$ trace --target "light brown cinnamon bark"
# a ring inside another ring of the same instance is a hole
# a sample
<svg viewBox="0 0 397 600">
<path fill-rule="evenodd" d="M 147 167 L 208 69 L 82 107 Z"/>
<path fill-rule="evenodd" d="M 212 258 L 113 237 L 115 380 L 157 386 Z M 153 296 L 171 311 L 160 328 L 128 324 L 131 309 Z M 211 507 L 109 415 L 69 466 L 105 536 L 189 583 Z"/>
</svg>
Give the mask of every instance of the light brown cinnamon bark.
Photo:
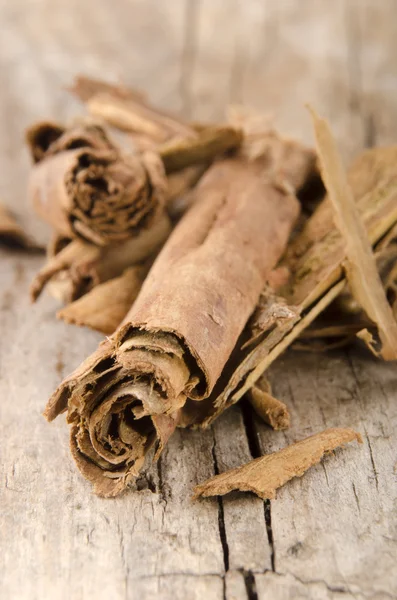
<svg viewBox="0 0 397 600">
<path fill-rule="evenodd" d="M 80 240 L 65 241 L 61 236 L 51 245 L 56 252 L 50 253 L 45 264 L 35 277 L 31 286 L 31 297 L 35 302 L 47 284 L 53 296 L 64 302 L 70 302 L 77 299 L 99 284 L 121 275 L 126 268 L 139 264 L 156 254 L 169 236 L 171 229 L 170 220 L 164 212 L 152 225 L 149 230 L 143 230 L 138 236 L 121 243 L 102 247 Z"/>
<path fill-rule="evenodd" d="M 336 223 L 345 242 L 347 259 L 344 266 L 350 289 L 354 297 L 371 320 L 376 324 L 381 344 L 381 348 L 379 352 L 373 348 L 372 342 L 368 345 L 377 356 L 381 356 L 387 360 L 397 360 L 397 323 L 387 299 L 377 267 L 376 260 L 364 226 L 358 211 L 337 150 L 336 143 L 326 121 L 320 117 L 312 110 L 312 114 L 318 150 L 324 179 L 333 210 Z"/>
<path fill-rule="evenodd" d="M 152 107 L 148 104 L 141 94 L 124 86 L 111 84 L 79 75 L 70 89 L 72 93 L 84 102 L 91 114 L 102 119 L 112 126 L 127 132 L 142 134 L 156 143 L 160 143 L 177 138 L 196 138 L 197 134 L 194 129 L 180 119 Z"/>
<path fill-rule="evenodd" d="M 362 309 L 359 303 L 355 300 L 348 287 L 322 315 L 306 330 L 301 334 L 299 339 L 293 347 L 300 350 L 315 350 L 324 351 L 350 344 L 355 341 L 358 333 L 364 329 L 368 329 L 373 336 L 376 332 L 376 326 L 368 317 Z M 378 272 L 388 301 L 396 318 L 397 314 L 396 308 L 397 288 L 397 225 L 375 246 L 374 255 Z"/>
<path fill-rule="evenodd" d="M 243 140 L 243 135 L 242 131 L 233 127 L 226 125 L 207 128 L 200 133 L 195 140 L 187 139 L 172 141 L 162 145 L 158 149 L 165 169 L 167 173 L 171 173 L 192 165 L 208 162 L 212 157 L 220 156 L 227 151 L 238 148 L 241 144 Z"/>
<path fill-rule="evenodd" d="M 284 162 L 282 173 L 273 156 L 253 162 L 240 158 L 221 161 L 210 168 L 196 189 L 197 196 L 192 208 L 179 222 L 153 266 L 136 301 L 121 327 L 87 362 L 64 382 L 49 401 L 45 414 L 50 421 L 64 410 L 68 410 L 68 419 L 79 432 L 78 440 L 72 433 L 75 455 L 81 470 L 95 485 L 96 491 L 104 495 L 115 495 L 121 491 L 129 479 L 135 475 L 150 444 L 142 441 L 140 417 L 151 423 L 150 440 L 164 441 L 156 427 L 156 419 L 167 416 L 169 427 L 184 423 L 184 409 L 190 410 L 188 402 L 204 406 L 217 383 L 227 360 L 232 352 L 270 274 L 283 252 L 299 211 L 299 205 L 291 190 L 302 185 L 312 162 L 312 154 L 302 147 L 288 143 L 289 162 Z M 126 421 L 135 433 L 136 444 L 122 441 L 120 430 Z M 282 157 L 284 140 L 273 138 L 272 142 Z"/>
<path fill-rule="evenodd" d="M 57 318 L 64 320 L 68 323 L 91 328 L 107 335 L 112 334 L 124 319 L 138 295 L 148 269 L 141 266 L 127 268 L 122 275 L 98 285 L 81 298 L 67 305 L 57 313 Z"/>
<path fill-rule="evenodd" d="M 270 383 L 265 377 L 261 377 L 249 391 L 247 395 L 248 400 L 255 411 L 266 423 L 276 430 L 282 430 L 290 428 L 290 415 L 287 406 L 281 401 L 276 398 L 272 395 Z"/>
<path fill-rule="evenodd" d="M 295 477 L 300 477 L 312 466 L 320 462 L 324 454 L 331 452 L 338 447 L 355 440 L 362 444 L 362 439 L 360 435 L 351 429 L 334 428 L 326 430 L 295 443 L 277 452 L 260 457 L 246 464 L 213 477 L 195 487 L 194 492 L 194 497 L 222 496 L 232 491 L 253 492 L 263 499 L 274 499 L 276 495 L 276 490 Z"/>
</svg>

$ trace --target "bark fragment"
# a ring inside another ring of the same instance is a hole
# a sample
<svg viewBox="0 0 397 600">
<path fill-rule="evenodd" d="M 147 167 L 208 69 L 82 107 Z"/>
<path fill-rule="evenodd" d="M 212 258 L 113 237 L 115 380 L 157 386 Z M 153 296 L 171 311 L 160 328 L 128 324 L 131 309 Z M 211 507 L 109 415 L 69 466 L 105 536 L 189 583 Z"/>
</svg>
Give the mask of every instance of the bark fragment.
<svg viewBox="0 0 397 600">
<path fill-rule="evenodd" d="M 284 403 L 273 396 L 271 390 L 271 386 L 269 382 L 265 377 L 261 377 L 256 383 L 247 393 L 248 400 L 255 411 L 263 420 L 275 430 L 282 430 L 290 428 L 290 415 L 287 407 Z"/>
<path fill-rule="evenodd" d="M 68 323 L 87 327 L 108 335 L 112 334 L 124 319 L 138 295 L 147 271 L 145 267 L 139 266 L 126 269 L 122 275 L 98 285 L 85 295 L 61 309 L 57 314 L 58 318 Z"/>
<path fill-rule="evenodd" d="M 338 447 L 354 440 L 363 443 L 360 434 L 351 429 L 333 428 L 321 432 L 289 446 L 277 452 L 260 457 L 240 467 L 215 476 L 200 484 L 194 488 L 194 498 L 214 496 L 222 496 L 232 491 L 253 492 L 263 499 L 272 499 L 276 497 L 276 490 L 295 477 L 300 477 L 312 466 L 320 462 L 324 454 L 331 452 Z"/>
<path fill-rule="evenodd" d="M 139 235 L 122 243 L 102 247 L 79 240 L 65 240 L 60 244 L 51 244 L 51 250 L 55 250 L 55 254 L 48 256 L 47 261 L 35 277 L 31 285 L 31 297 L 34 302 L 42 292 L 45 286 L 49 284 L 52 295 L 63 302 L 70 302 L 77 299 L 99 284 L 121 275 L 125 269 L 145 261 L 156 253 L 167 239 L 171 229 L 170 221 L 167 215 L 163 214 L 156 222 L 149 231 L 144 231 Z"/>
<path fill-rule="evenodd" d="M 391 308 L 387 300 L 370 243 L 344 172 L 332 134 L 326 121 L 317 116 L 315 112 L 311 110 L 314 125 L 318 149 L 325 183 L 334 212 L 337 225 L 342 234 L 346 247 L 347 260 L 344 266 L 352 294 L 363 308 L 369 317 L 377 326 L 382 348 L 379 354 L 386 360 L 397 360 L 397 324 Z M 368 332 L 361 336 L 373 351 L 373 344 L 368 339 Z"/>
</svg>

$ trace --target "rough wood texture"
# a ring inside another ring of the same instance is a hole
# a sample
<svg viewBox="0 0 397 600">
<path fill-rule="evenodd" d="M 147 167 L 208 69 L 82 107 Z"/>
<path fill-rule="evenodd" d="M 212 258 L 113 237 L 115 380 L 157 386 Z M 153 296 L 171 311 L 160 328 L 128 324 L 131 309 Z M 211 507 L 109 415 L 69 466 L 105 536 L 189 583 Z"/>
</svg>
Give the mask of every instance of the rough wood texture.
<svg viewBox="0 0 397 600">
<path fill-rule="evenodd" d="M 43 259 L 2 251 L 0 294 L 0 362 L 1 508 L 0 596 L 8 600 L 163 599 L 213 600 L 368 599 L 379 600 L 397 598 L 396 369 L 356 350 L 328 355 L 287 353 L 270 370 L 274 393 L 291 409 L 292 427 L 286 432 L 274 432 L 237 406 L 230 410 L 206 433 L 177 431 L 161 461 L 141 481 L 143 491 L 110 501 L 95 498 L 74 467 L 68 451 L 68 431 L 62 419 L 49 426 L 39 414 L 56 384 L 96 347 L 101 336 L 55 321 L 55 303 L 47 298 L 31 308 L 28 297 L 28 284 Z M 310 123 L 302 103 L 309 102 L 331 120 L 346 157 L 368 144 L 397 141 L 397 107 L 395 85 L 397 25 L 395 0 L 334 0 L 260 0 L 121 0 L 115 4 L 99 0 L 61 2 L 18 0 L 1 0 L 0 66 L 4 81 L 0 98 L 0 158 L 2 169 L 0 195 L 31 232 L 44 242 L 46 229 L 26 214 L 24 201 L 28 159 L 21 143 L 24 126 L 41 117 L 63 118 L 74 113 L 78 104 L 61 90 L 77 71 L 124 81 L 145 89 L 155 103 L 198 119 L 217 119 L 228 101 L 240 101 L 275 113 L 277 123 L 284 131 L 310 141 Z M 190 502 L 192 486 L 208 477 L 326 427 L 351 426 L 363 433 L 364 447 L 349 446 L 279 491 L 277 499 L 269 504 L 247 494 Z M 17 375 L 16 362 L 23 362 Z"/>
</svg>

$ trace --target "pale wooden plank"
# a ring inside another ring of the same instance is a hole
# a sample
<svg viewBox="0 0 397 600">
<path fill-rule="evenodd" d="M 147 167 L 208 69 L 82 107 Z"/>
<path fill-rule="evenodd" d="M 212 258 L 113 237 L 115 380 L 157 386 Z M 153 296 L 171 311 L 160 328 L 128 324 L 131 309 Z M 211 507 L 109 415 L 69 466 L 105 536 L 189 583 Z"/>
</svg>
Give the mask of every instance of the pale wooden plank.
<svg viewBox="0 0 397 600">
<path fill-rule="evenodd" d="M 0 586 L 3 597 L 34 598 L 222 598 L 269 598 L 311 598 L 391 598 L 395 588 L 394 471 L 396 441 L 392 431 L 394 375 L 392 367 L 353 354 L 322 357 L 287 355 L 273 370 L 276 392 L 293 406 L 293 429 L 284 436 L 259 426 L 262 452 L 274 449 L 328 425 L 353 425 L 366 434 L 364 448 L 347 448 L 286 487 L 271 506 L 271 531 L 277 574 L 265 571 L 272 567 L 262 502 L 248 495 L 194 503 L 189 501 L 192 485 L 215 473 L 251 458 L 239 409 L 235 408 L 206 433 L 177 432 L 161 462 L 160 469 L 150 468 L 148 480 L 155 493 L 148 490 L 113 501 L 97 500 L 75 470 L 69 456 L 65 423 L 46 425 L 39 413 L 57 382 L 97 345 L 97 335 L 54 322 L 54 303 L 47 298 L 31 309 L 27 299 L 28 282 L 41 259 L 1 254 L 1 394 L 7 401 L 0 404 L 5 487 L 2 491 L 2 529 L 8 544 L 0 559 L 3 580 Z M 100 1 L 53 3 L 48 0 L 3 2 L 1 7 L 4 26 L 0 44 L 0 65 L 6 84 L 0 97 L 0 156 L 3 166 L 0 192 L 33 232 L 45 233 L 25 215 L 24 198 L 28 160 L 21 141 L 24 126 L 39 116 L 65 118 L 78 108 L 58 87 L 68 83 L 77 70 L 145 87 L 154 101 L 203 119 L 219 117 L 228 101 L 242 101 L 276 114 L 276 122 L 287 132 L 310 140 L 308 119 L 302 105 L 309 100 L 331 120 L 346 157 L 371 139 L 371 119 L 378 141 L 394 140 L 394 114 L 395 29 L 394 0 L 334 2 L 331 10 L 325 0 L 244 2 L 194 0 L 165 3 L 160 0 L 121 2 L 117 6 Z M 23 363 L 20 372 L 15 376 L 15 361 Z M 224 580 L 226 550 L 229 569 Z"/>
<path fill-rule="evenodd" d="M 162 576 L 154 578 L 137 579 L 127 597 L 138 600 L 150 600 L 154 598 L 161 598 L 161 600 L 175 600 L 175 598 L 183 598 L 191 600 L 223 600 L 224 596 L 224 585 L 222 577 L 215 575 L 203 576 L 199 578 L 186 575 L 173 575 L 169 576 Z"/>
<path fill-rule="evenodd" d="M 1 527 L 7 546 L 0 559 L 4 597 L 25 599 L 54 598 L 123 598 L 126 586 L 143 577 L 158 577 L 176 573 L 192 575 L 222 574 L 224 568 L 222 548 L 219 537 L 217 504 L 190 502 L 192 486 L 214 473 L 212 456 L 206 452 L 213 442 L 212 432 L 176 432 L 161 462 L 162 481 L 155 481 L 158 492 L 130 493 L 112 502 L 92 496 L 90 487 L 76 471 L 68 450 L 67 427 L 63 419 L 48 426 L 41 414 L 44 403 L 63 373 L 67 373 L 96 347 L 100 336 L 82 329 L 72 328 L 54 320 L 52 300 L 46 298 L 32 310 L 26 292 L 26 285 L 41 259 L 10 256 L 2 261 L 1 364 L 0 392 L 2 397 L 0 423 L 1 437 L 5 442 L 2 449 L 2 501 Z M 218 583 L 211 583 L 212 597 L 216 597 Z"/>
<path fill-rule="evenodd" d="M 340 354 L 320 355 L 289 352 L 270 369 L 274 393 L 285 401 L 291 410 L 292 428 L 283 434 L 276 434 L 258 423 L 262 452 L 272 451 L 327 427 L 350 426 L 361 432 L 364 438 L 363 446 L 352 445 L 324 459 L 321 464 L 313 468 L 301 479 L 295 479 L 279 491 L 277 499 L 271 502 L 271 520 L 276 572 L 281 574 L 290 573 L 300 581 L 323 580 L 330 587 L 368 596 L 391 593 L 397 583 L 393 569 L 397 556 L 397 548 L 394 537 L 396 482 L 393 473 L 397 440 L 392 426 L 397 417 L 395 398 L 396 365 L 382 363 L 355 349 L 347 355 Z M 376 563 L 376 570 L 370 566 Z"/>
<path fill-rule="evenodd" d="M 333 128 L 338 136 L 344 156 L 349 157 L 363 145 L 364 128 L 361 116 L 352 104 L 352 81 L 346 19 L 346 0 L 335 0 L 330 11 L 328 0 L 306 0 L 302 2 L 245 1 L 201 0 L 198 12 L 199 16 L 196 28 L 195 58 L 191 77 L 194 114 L 203 119 L 221 118 L 226 105 L 230 103 L 244 103 L 272 117 L 275 125 L 288 134 L 310 143 L 312 139 L 310 120 L 304 104 L 309 103 L 331 120 Z"/>
<path fill-rule="evenodd" d="M 251 600 L 248 594 L 247 589 L 247 585 L 244 578 L 244 574 L 240 571 L 231 571 L 231 570 L 226 573 L 225 580 L 225 592 L 227 600 Z"/>
<path fill-rule="evenodd" d="M 270 572 L 257 575 L 256 579 L 257 593 L 258 600 L 288 600 L 292 599 L 307 600 L 341 600 L 366 600 L 368 597 L 361 594 L 345 592 L 340 589 L 328 587 L 327 583 L 318 578 L 314 575 L 313 580 L 306 582 L 301 581 L 290 574 L 286 575 L 282 575 Z M 372 597 L 377 600 L 388 600 L 388 595 L 377 595 Z"/>
</svg>

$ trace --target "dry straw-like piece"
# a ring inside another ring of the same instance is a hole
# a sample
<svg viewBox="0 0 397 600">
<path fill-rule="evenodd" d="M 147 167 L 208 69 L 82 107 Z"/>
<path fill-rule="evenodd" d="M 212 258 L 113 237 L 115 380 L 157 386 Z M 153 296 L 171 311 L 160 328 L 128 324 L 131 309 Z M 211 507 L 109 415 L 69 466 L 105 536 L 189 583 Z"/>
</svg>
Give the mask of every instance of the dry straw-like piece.
<svg viewBox="0 0 397 600">
<path fill-rule="evenodd" d="M 351 292 L 370 318 L 377 326 L 382 347 L 379 353 L 386 360 L 397 360 L 397 323 L 387 299 L 383 285 L 378 271 L 374 254 L 348 182 L 337 149 L 336 144 L 326 121 L 311 110 L 319 155 L 323 176 L 329 198 L 333 207 L 336 221 L 345 243 L 347 260 L 344 265 Z M 367 330 L 358 334 L 373 351 L 372 337 Z"/>
</svg>

